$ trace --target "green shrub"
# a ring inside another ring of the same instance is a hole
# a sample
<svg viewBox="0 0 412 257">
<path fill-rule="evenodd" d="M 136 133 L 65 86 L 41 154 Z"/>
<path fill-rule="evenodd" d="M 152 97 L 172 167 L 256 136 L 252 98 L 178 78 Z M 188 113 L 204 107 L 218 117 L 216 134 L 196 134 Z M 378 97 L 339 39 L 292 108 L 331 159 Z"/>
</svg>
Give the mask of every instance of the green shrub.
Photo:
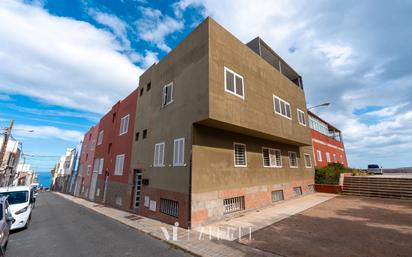
<svg viewBox="0 0 412 257">
<path fill-rule="evenodd" d="M 323 167 L 315 169 L 315 183 L 318 184 L 339 184 L 339 180 L 340 176 L 341 173 L 350 172 L 347 168 L 346 170 L 343 165 L 338 163 L 329 163 L 328 166 Z"/>
</svg>

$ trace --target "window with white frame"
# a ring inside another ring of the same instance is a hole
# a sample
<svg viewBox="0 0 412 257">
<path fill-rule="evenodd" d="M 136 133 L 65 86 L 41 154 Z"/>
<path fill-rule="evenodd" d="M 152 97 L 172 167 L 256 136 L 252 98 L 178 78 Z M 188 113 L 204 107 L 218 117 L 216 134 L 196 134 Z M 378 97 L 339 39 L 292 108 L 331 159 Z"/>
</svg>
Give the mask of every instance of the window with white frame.
<svg viewBox="0 0 412 257">
<path fill-rule="evenodd" d="M 334 163 L 337 163 L 337 158 L 336 154 L 333 154 L 333 157 Z"/>
<path fill-rule="evenodd" d="M 122 118 L 121 117 L 121 121 L 119 135 L 123 135 L 123 134 L 127 133 L 128 129 L 129 119 L 129 115 L 127 115 Z"/>
<path fill-rule="evenodd" d="M 292 168 L 297 168 L 298 166 L 298 161 L 296 152 L 289 151 L 289 166 Z"/>
<path fill-rule="evenodd" d="M 262 148 L 263 166 L 266 167 L 282 167 L 281 155 L 281 151 L 277 149 L 267 148 L 268 147 L 264 147 Z"/>
<path fill-rule="evenodd" d="M 291 109 L 290 104 L 277 96 L 273 95 L 274 111 L 278 114 L 289 119 L 292 119 L 291 114 Z"/>
<path fill-rule="evenodd" d="M 302 110 L 298 109 L 297 108 L 298 119 L 298 123 L 301 125 L 306 126 L 306 119 L 305 114 Z"/>
<path fill-rule="evenodd" d="M 304 154 L 305 167 L 307 168 L 311 168 L 312 166 L 310 154 Z"/>
<path fill-rule="evenodd" d="M 102 174 L 104 162 L 104 160 L 102 157 L 100 160 L 99 158 L 99 163 L 98 174 Z"/>
<path fill-rule="evenodd" d="M 331 161 L 331 157 L 329 152 L 326 152 L 326 159 L 329 164 Z"/>
<path fill-rule="evenodd" d="M 247 165 L 246 148 L 246 144 L 234 143 L 234 163 L 235 167 L 246 167 Z"/>
<path fill-rule="evenodd" d="M 123 173 L 124 161 L 125 155 L 123 154 L 116 156 L 115 169 L 114 175 L 122 175 Z"/>
<path fill-rule="evenodd" d="M 163 87 L 162 98 L 162 105 L 163 107 L 173 102 L 173 82 L 170 82 L 170 83 L 166 85 Z"/>
<path fill-rule="evenodd" d="M 322 155 L 320 150 L 317 150 L 317 159 L 318 161 L 322 161 Z"/>
<path fill-rule="evenodd" d="M 224 67 L 225 87 L 225 91 L 235 95 L 244 99 L 244 86 L 243 77 L 226 67 Z"/>
<path fill-rule="evenodd" d="M 99 159 L 95 159 L 94 162 L 93 167 L 93 171 L 94 173 L 98 172 L 100 160 Z"/>
<path fill-rule="evenodd" d="M 97 145 L 101 145 L 103 141 L 104 131 L 103 130 L 99 132 L 98 138 Z"/>
<path fill-rule="evenodd" d="M 174 139 L 173 161 L 173 166 L 183 166 L 184 164 L 184 148 L 185 140 L 184 138 Z"/>
<path fill-rule="evenodd" d="M 163 142 L 155 144 L 154 152 L 154 156 L 153 165 L 155 167 L 163 167 L 164 165 L 164 152 L 165 144 L 166 143 Z"/>
</svg>

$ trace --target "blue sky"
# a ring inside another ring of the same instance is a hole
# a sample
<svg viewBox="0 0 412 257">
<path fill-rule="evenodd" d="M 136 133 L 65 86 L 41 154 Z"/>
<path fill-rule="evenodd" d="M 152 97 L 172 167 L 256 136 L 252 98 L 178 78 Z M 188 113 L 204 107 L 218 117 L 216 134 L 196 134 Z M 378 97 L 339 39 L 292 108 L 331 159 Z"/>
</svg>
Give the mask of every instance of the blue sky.
<svg viewBox="0 0 412 257">
<path fill-rule="evenodd" d="M 207 16 L 211 16 L 241 40 L 247 42 L 259 35 L 294 68 L 302 75 L 308 106 L 331 101 L 330 107 L 315 109 L 318 114 L 342 129 L 350 165 L 363 168 L 367 163 L 378 163 L 386 167 L 412 166 L 410 155 L 412 144 L 412 74 L 410 67 L 412 51 L 409 41 L 412 37 L 411 18 L 412 5 L 410 1 L 381 2 L 369 1 L 312 1 L 308 3 L 284 0 L 278 1 L 260 1 L 257 5 L 245 0 L 213 0 L 147 1 L 143 0 L 103 1 L 58 0 L 52 1 L 22 1 L 2 0 L 0 4 L 0 116 L 0 127 L 6 126 L 11 118 L 15 119 L 16 129 L 13 136 L 23 141 L 24 153 L 47 156 L 56 156 L 64 153 L 65 147 L 74 147 L 81 139 L 83 133 L 92 125 L 116 102 L 137 87 L 139 75 L 149 66 L 162 58 Z M 52 157 L 27 158 L 40 171 L 49 171 L 56 159 Z M 34 133 L 23 132 L 27 128 L 35 129 Z"/>
</svg>

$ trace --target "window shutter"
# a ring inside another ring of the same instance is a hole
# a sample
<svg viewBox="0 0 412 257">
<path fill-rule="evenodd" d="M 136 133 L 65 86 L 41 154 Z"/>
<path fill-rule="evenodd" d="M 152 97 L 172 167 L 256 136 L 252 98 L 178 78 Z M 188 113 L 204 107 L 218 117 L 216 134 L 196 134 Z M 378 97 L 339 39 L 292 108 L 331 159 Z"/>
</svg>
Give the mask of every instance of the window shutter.
<svg viewBox="0 0 412 257">
<path fill-rule="evenodd" d="M 270 165 L 269 150 L 270 149 L 265 148 L 264 147 L 262 151 L 263 157 L 263 162 L 265 167 L 269 167 Z"/>
<path fill-rule="evenodd" d="M 243 96 L 243 83 L 242 79 L 238 76 L 234 77 L 236 78 L 236 94 L 241 95 L 239 96 Z"/>
<path fill-rule="evenodd" d="M 228 91 L 235 92 L 234 78 L 234 74 L 227 70 L 226 71 L 226 88 Z"/>
</svg>

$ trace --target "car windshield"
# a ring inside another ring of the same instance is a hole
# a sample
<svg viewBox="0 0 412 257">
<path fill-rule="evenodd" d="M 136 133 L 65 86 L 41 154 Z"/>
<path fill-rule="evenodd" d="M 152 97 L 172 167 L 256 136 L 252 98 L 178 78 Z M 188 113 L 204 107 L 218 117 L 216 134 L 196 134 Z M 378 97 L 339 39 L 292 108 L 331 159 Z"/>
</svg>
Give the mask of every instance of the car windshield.
<svg viewBox="0 0 412 257">
<path fill-rule="evenodd" d="M 1 196 L 7 197 L 7 199 L 10 205 L 24 203 L 28 201 L 28 191 L 15 191 L 13 192 L 4 192 L 0 193 L 0 197 Z"/>
<path fill-rule="evenodd" d="M 375 168 L 379 168 L 379 166 L 377 165 L 368 165 L 368 168 L 374 169 Z"/>
</svg>

